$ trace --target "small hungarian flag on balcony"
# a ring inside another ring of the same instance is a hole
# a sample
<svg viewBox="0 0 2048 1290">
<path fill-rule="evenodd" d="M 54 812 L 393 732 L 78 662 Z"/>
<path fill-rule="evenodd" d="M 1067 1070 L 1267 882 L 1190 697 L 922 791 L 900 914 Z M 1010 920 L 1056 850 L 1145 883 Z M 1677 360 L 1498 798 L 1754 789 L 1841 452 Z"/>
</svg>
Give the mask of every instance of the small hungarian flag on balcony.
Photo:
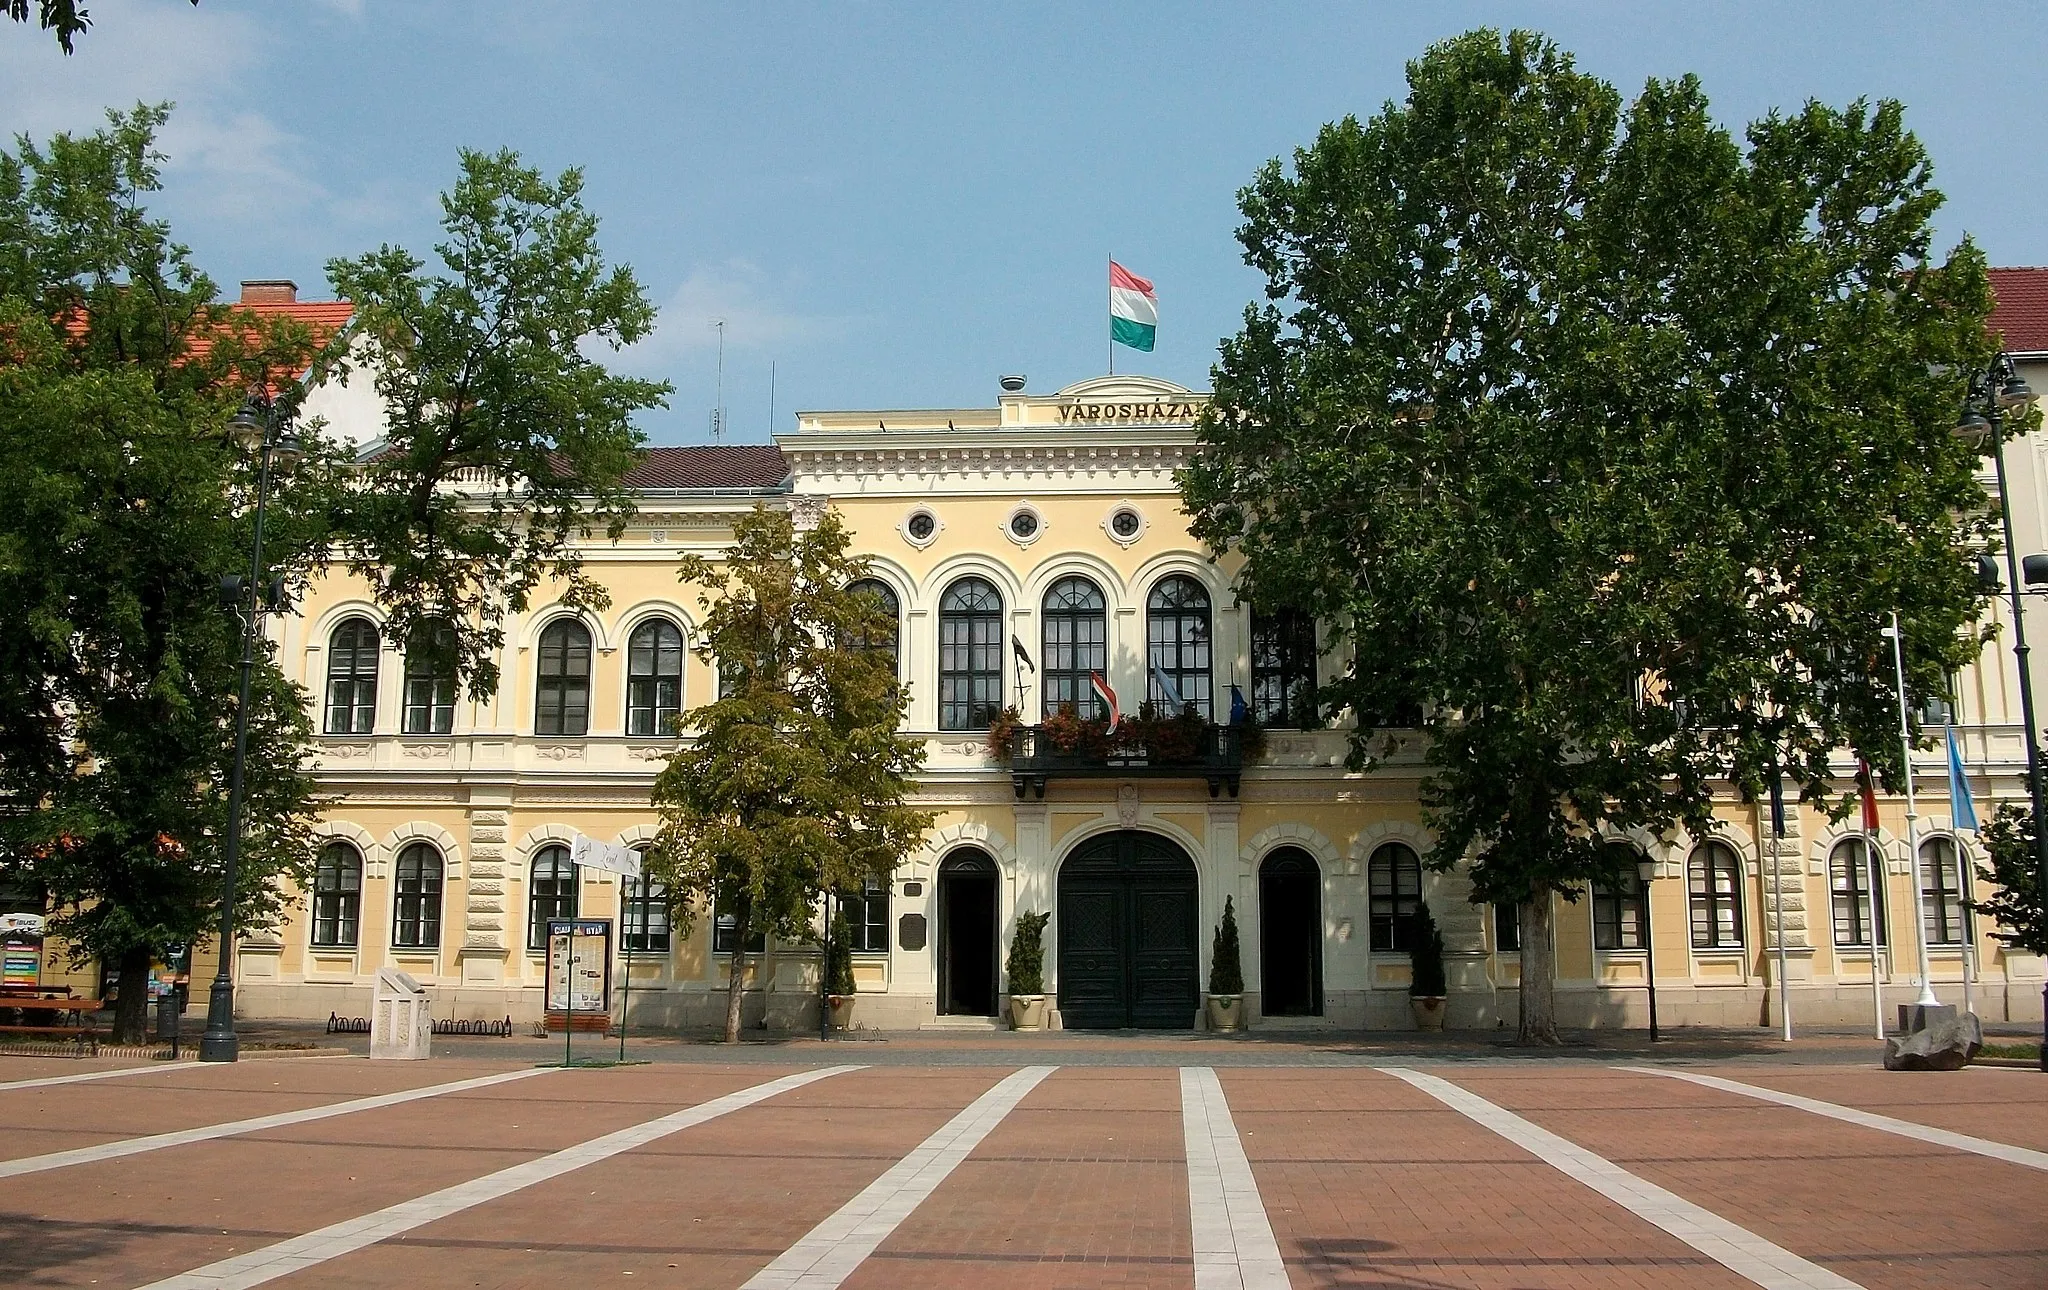
<svg viewBox="0 0 2048 1290">
<path fill-rule="evenodd" d="M 1089 680 L 1090 689 L 1104 706 L 1108 714 L 1108 731 L 1114 732 L 1120 724 L 1120 711 L 1115 693 L 1100 672 L 1091 672 Z"/>
<path fill-rule="evenodd" d="M 1109 265 L 1110 287 L 1111 338 L 1114 342 L 1149 353 L 1154 349 L 1158 311 L 1156 296 L 1151 281 L 1133 275 L 1112 260 Z"/>
</svg>

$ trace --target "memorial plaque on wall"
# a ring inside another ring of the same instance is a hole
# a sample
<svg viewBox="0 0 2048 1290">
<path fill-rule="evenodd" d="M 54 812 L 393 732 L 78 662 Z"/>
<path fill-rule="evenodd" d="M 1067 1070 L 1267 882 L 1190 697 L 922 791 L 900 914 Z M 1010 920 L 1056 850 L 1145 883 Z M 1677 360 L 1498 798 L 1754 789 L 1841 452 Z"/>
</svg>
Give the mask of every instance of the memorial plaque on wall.
<svg viewBox="0 0 2048 1290">
<path fill-rule="evenodd" d="M 899 921 L 899 947 L 908 951 L 920 951 L 925 948 L 927 941 L 926 918 L 923 914 L 904 914 Z"/>
</svg>

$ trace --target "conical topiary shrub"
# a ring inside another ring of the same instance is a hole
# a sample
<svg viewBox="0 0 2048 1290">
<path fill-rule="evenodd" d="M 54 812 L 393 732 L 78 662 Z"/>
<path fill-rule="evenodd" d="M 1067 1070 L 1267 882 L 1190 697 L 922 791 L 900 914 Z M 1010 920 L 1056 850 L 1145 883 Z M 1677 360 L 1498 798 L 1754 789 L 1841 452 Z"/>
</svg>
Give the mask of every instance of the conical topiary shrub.
<svg viewBox="0 0 2048 1290">
<path fill-rule="evenodd" d="M 1006 964 L 1010 993 L 1009 1005 L 1012 1025 L 1017 1029 L 1042 1029 L 1045 1023 L 1042 934 L 1050 917 L 1049 913 L 1021 913 L 1017 919 Z"/>
<path fill-rule="evenodd" d="M 1226 906 L 1212 942 L 1207 1013 L 1210 1029 L 1218 1031 L 1235 1031 L 1242 1025 L 1242 1007 L 1243 981 L 1238 930 L 1232 898 L 1226 897 Z"/>
<path fill-rule="evenodd" d="M 851 996 L 857 992 L 852 965 L 851 931 L 842 909 L 835 907 L 826 966 L 827 994 L 835 996 Z"/>
</svg>

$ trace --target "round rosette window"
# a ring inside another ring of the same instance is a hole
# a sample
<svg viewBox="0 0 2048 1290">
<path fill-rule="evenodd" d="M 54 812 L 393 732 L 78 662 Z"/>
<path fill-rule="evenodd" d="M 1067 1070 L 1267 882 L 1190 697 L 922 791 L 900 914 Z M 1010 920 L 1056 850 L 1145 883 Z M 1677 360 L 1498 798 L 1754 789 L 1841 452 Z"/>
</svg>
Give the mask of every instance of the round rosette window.
<svg viewBox="0 0 2048 1290">
<path fill-rule="evenodd" d="M 1120 545 L 1128 547 L 1142 537 L 1147 527 L 1145 518 L 1135 506 L 1125 503 L 1114 507 L 1102 522 L 1102 526 L 1107 534 Z"/>
<path fill-rule="evenodd" d="M 1044 527 L 1043 518 L 1035 508 L 1027 504 L 1018 507 L 1010 513 L 1004 523 L 1003 531 L 1010 540 L 1021 546 L 1029 545 L 1042 534 Z"/>
<path fill-rule="evenodd" d="M 898 527 L 905 540 L 915 547 L 923 548 L 930 545 L 944 526 L 930 509 L 920 508 L 909 513 Z"/>
</svg>

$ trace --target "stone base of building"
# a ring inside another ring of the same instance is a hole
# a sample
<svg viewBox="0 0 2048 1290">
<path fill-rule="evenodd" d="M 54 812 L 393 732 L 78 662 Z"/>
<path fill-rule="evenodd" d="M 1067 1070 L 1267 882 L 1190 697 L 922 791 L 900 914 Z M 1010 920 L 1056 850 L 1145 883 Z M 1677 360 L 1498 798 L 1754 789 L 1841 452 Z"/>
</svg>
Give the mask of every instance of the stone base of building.
<svg viewBox="0 0 2048 1290">
<path fill-rule="evenodd" d="M 1405 991 L 1329 991 L 1322 1016 L 1264 1016 L 1257 993 L 1245 995 L 1248 1028 L 1268 1033 L 1395 1032 L 1416 1029 Z M 1707 988 L 1659 987 L 1659 1024 L 1666 1028 L 1775 1029 L 1780 1023 L 1777 994 L 1765 985 Z M 304 1019 L 368 1016 L 369 990 L 352 984 L 244 982 L 238 993 L 238 1014 L 249 1018 Z M 630 1000 L 629 1022 L 635 1029 L 691 1031 L 722 1028 L 727 995 L 715 986 L 634 990 Z M 1558 1023 L 1564 1029 L 1646 1029 L 1648 1022 L 1647 992 L 1560 983 L 1554 996 Z M 445 1019 L 512 1019 L 517 1027 L 542 1019 L 540 988 L 455 986 L 430 989 L 433 1016 Z M 1795 986 L 1790 999 L 1794 1026 L 1839 1029 L 1874 1025 L 1875 1004 L 1868 985 L 1815 983 Z M 851 1029 L 904 1032 L 940 1026 L 973 1028 L 974 1019 L 941 1020 L 933 996 L 894 993 L 856 995 Z M 749 990 L 743 1002 L 743 1027 L 800 1033 L 817 1027 L 817 998 L 808 990 Z M 1518 992 L 1512 988 L 1479 993 L 1452 993 L 1447 1006 L 1447 1029 L 1462 1031 L 1512 1030 L 1518 1020 Z M 1973 989 L 1974 1010 L 1989 1023 L 2040 1023 L 2043 997 L 2034 982 L 1988 982 Z M 1894 1029 L 1897 1006 L 1917 999 L 1916 985 L 1886 985 L 1882 995 L 1887 1027 Z M 1960 986 L 1943 982 L 1936 990 L 1944 1002 L 1961 1003 Z M 1190 1018 L 1189 1030 L 1205 1025 L 1198 1015 Z"/>
</svg>

